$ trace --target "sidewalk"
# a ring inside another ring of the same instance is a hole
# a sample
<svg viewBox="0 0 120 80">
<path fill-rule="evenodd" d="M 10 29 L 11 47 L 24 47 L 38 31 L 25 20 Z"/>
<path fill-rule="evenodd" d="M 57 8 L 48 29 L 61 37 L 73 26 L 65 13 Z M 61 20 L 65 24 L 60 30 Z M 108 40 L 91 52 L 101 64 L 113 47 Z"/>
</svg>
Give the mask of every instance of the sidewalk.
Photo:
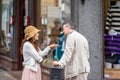
<svg viewBox="0 0 120 80">
<path fill-rule="evenodd" d="M 5 70 L 1 69 L 0 70 L 0 80 L 17 80 L 17 79 L 9 75 Z"/>
<path fill-rule="evenodd" d="M 21 77 L 22 71 L 7 71 L 3 69 L 0 68 L 0 80 L 21 80 Z"/>
<path fill-rule="evenodd" d="M 8 74 L 13 77 L 17 79 L 17 80 L 21 80 L 22 72 L 23 71 L 7 71 Z"/>
</svg>

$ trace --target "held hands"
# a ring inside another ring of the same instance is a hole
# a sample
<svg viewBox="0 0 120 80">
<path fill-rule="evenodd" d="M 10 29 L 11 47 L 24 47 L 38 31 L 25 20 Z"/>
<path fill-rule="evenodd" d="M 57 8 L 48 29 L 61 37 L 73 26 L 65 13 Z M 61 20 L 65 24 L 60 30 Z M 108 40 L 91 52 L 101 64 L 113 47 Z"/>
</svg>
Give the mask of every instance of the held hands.
<svg viewBox="0 0 120 80">
<path fill-rule="evenodd" d="M 53 61 L 53 66 L 59 66 L 59 65 L 58 61 Z"/>
<path fill-rule="evenodd" d="M 55 43 L 48 46 L 51 48 L 55 48 L 59 45 L 57 44 L 55 44 Z"/>
</svg>

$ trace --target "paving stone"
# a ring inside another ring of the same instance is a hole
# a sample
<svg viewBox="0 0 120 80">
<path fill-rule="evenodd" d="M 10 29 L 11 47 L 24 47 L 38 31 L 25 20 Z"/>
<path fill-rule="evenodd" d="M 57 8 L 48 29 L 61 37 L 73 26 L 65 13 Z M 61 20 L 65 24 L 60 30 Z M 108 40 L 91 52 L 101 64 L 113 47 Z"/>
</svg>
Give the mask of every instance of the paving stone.
<svg viewBox="0 0 120 80">
<path fill-rule="evenodd" d="M 2 69 L 0 69 L 0 80 L 17 80 L 17 79 L 8 74 L 7 71 L 6 71 Z"/>
</svg>

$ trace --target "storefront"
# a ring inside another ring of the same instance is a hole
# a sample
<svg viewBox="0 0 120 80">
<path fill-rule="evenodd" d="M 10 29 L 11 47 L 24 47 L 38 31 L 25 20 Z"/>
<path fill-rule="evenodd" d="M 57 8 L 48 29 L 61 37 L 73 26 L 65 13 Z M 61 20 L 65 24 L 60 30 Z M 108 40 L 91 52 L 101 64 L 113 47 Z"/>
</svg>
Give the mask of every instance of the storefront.
<svg viewBox="0 0 120 80">
<path fill-rule="evenodd" d="M 63 16 L 65 12 L 65 2 L 64 4 L 63 0 L 48 0 L 50 1 L 46 0 L 41 0 L 40 5 L 41 5 L 40 8 L 41 9 L 40 12 L 41 26 L 40 24 L 42 31 L 42 37 L 41 37 L 42 39 L 40 47 L 41 45 L 41 49 L 43 49 L 49 45 L 53 43 L 58 43 L 58 39 L 60 34 L 60 29 L 59 31 L 60 26 L 63 22 L 64 16 Z M 53 56 L 51 55 L 52 58 L 54 58 L 54 54 Z"/>
<path fill-rule="evenodd" d="M 89 0 L 1 0 L 0 11 L 0 63 L 0 67 L 5 67 L 11 70 L 21 70 L 22 68 L 22 54 L 20 54 L 20 50 L 19 50 L 21 42 L 24 37 L 24 28 L 28 25 L 32 25 L 42 30 L 39 41 L 41 49 L 43 49 L 50 44 L 57 41 L 60 33 L 59 32 L 58 28 L 59 27 L 54 28 L 56 24 L 58 26 L 63 22 L 65 18 L 69 18 L 70 19 L 77 25 L 76 30 L 81 33 L 88 39 L 90 46 L 90 56 L 91 72 L 89 78 L 89 80 L 94 80 L 108 78 L 113 79 L 113 78 L 120 79 L 119 74 L 120 74 L 119 59 L 119 50 L 118 48 L 116 53 L 112 53 L 106 54 L 106 40 L 104 35 L 106 35 L 109 27 L 107 29 L 106 25 L 108 26 L 107 22 L 105 21 L 112 21 L 106 17 L 112 18 L 108 15 L 107 15 L 110 8 L 110 6 L 114 6 L 118 0 L 93 0 L 95 1 Z M 43 72 L 44 76 L 42 77 L 46 80 L 48 80 L 47 75 L 49 78 L 49 69 L 52 63 L 52 59 L 57 59 L 53 53 L 54 53 L 54 51 L 50 51 L 52 52 L 47 56 L 46 61 L 43 67 Z M 119 31 L 119 27 L 113 27 L 113 29 L 117 29 Z M 120 43 L 115 43 L 114 47 L 115 46 Z M 54 29 L 53 31 L 57 31 L 55 33 L 51 31 Z M 115 37 L 112 37 L 112 41 L 113 39 Z M 116 12 L 118 11 L 114 11 L 112 12 Z M 118 24 L 120 23 L 116 23 L 114 24 Z M 119 17 L 118 14 L 117 17 Z M 115 17 L 117 16 L 112 16 Z"/>
<path fill-rule="evenodd" d="M 104 26 L 104 51 L 105 49 L 104 54 L 105 57 L 104 62 L 104 76 L 105 78 L 116 79 L 120 79 L 119 74 L 120 76 L 120 50 L 119 52 L 120 48 L 119 50 L 120 44 L 120 34 L 119 36 L 120 28 L 120 0 L 105 0 L 105 4 L 104 17 L 104 23 L 105 21 Z"/>
<path fill-rule="evenodd" d="M 20 52 L 20 48 L 21 42 L 24 36 L 24 29 L 28 24 L 29 26 L 29 22 L 26 22 L 26 16 L 25 16 L 27 11 L 29 10 L 25 8 L 25 0 L 1 0 L 0 7 L 1 5 L 0 9 L 1 7 L 0 11 L 1 9 L 1 16 L 0 14 L 1 18 L 0 23 L 1 24 L 0 29 L 1 30 L 0 33 L 0 67 L 4 68 L 8 70 L 21 70 L 22 68 L 22 54 Z M 28 16 L 27 18 L 29 18 Z"/>
<path fill-rule="evenodd" d="M 51 34 L 51 29 L 56 25 L 53 23 L 57 23 L 57 28 L 54 29 L 58 30 L 55 32 L 59 31 L 58 25 L 62 22 L 62 15 L 64 12 L 64 2 L 61 0 L 41 0 L 42 1 L 36 0 L 37 1 L 31 0 L 1 0 L 0 11 L 1 11 L 0 16 L 1 17 L 0 22 L 1 25 L 0 30 L 0 67 L 2 67 L 9 70 L 21 70 L 22 68 L 22 55 L 20 52 L 20 48 L 21 42 L 24 37 L 24 30 L 26 26 L 31 25 L 35 26 L 43 31 L 41 32 L 40 37 L 40 41 L 39 39 L 41 49 L 43 49 L 50 44 L 51 37 L 54 38 L 53 41 L 57 36 L 58 38 L 59 33 Z M 51 55 L 50 56 L 53 60 L 53 56 Z M 54 41 L 52 42 L 51 40 L 52 44 Z M 57 41 L 56 39 L 55 41 Z"/>
<path fill-rule="evenodd" d="M 13 17 L 14 19 L 13 12 L 13 0 L 1 0 L 1 5 L 0 9 L 1 7 L 0 11 L 1 9 L 0 17 L 1 15 L 1 18 L 0 22 L 1 20 L 0 25 L 0 54 L 1 56 L 0 57 L 1 61 L 0 59 L 1 63 L 1 66 L 7 67 L 7 69 L 11 69 L 5 64 L 8 64 L 9 62 L 7 63 L 7 61 L 10 61 L 11 63 L 15 63 L 16 65 L 16 60 L 9 59 L 7 58 L 11 57 L 11 53 L 10 55 L 11 51 L 11 46 L 13 43 L 13 28 L 14 22 Z M 4 64 L 1 62 L 5 62 L 3 61 L 6 60 L 6 63 Z M 12 67 L 14 65 L 11 64 L 8 66 Z M 16 67 L 15 65 L 14 67 Z"/>
<path fill-rule="evenodd" d="M 60 37 L 59 34 L 60 36 L 60 29 L 59 31 L 60 26 L 63 22 L 65 10 L 65 4 L 63 0 L 41 0 L 40 5 L 40 14 L 41 28 L 40 28 L 42 31 L 40 35 L 40 39 L 41 45 L 40 44 L 41 49 L 43 49 L 49 45 L 53 43 L 58 43 L 58 41 Z M 56 51 L 55 50 L 51 50 L 53 51 L 50 51 L 49 55 L 47 56 L 46 57 L 42 65 L 41 64 L 42 70 L 42 79 L 45 80 L 50 80 L 50 69 L 52 66 L 52 62 L 54 59 L 58 59 L 58 55 L 56 55 Z M 61 52 L 60 54 L 62 54 Z"/>
</svg>

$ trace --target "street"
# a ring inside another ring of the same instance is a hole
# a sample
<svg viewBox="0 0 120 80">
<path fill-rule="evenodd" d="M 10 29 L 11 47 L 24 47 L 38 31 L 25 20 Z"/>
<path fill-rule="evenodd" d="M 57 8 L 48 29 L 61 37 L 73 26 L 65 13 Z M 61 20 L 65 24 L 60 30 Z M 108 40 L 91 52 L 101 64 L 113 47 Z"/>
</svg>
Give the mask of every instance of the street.
<svg viewBox="0 0 120 80">
<path fill-rule="evenodd" d="M 8 72 L 0 68 L 0 80 L 18 80 L 16 79 L 7 73 Z"/>
</svg>

